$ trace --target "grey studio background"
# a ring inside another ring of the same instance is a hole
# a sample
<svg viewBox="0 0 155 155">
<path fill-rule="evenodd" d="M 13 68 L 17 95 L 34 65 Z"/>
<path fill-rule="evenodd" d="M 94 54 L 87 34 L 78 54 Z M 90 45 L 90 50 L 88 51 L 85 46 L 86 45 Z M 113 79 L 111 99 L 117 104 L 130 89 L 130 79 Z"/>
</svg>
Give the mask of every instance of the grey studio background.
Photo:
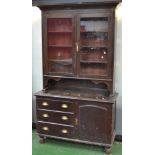
<svg viewBox="0 0 155 155">
<path fill-rule="evenodd" d="M 38 8 L 34 7 L 32 7 L 32 122 L 35 123 L 36 121 L 35 102 L 35 97 L 33 96 L 35 92 L 42 90 L 43 85 L 42 81 L 42 41 L 41 34 L 42 36 L 41 29 L 41 12 Z M 115 28 L 115 69 L 115 86 L 116 92 L 120 93 L 119 94 L 116 110 L 116 134 L 118 135 L 122 135 L 122 27 L 121 8 L 122 8 L 121 3 L 116 9 L 116 14 L 115 19 L 116 17 Z"/>
</svg>

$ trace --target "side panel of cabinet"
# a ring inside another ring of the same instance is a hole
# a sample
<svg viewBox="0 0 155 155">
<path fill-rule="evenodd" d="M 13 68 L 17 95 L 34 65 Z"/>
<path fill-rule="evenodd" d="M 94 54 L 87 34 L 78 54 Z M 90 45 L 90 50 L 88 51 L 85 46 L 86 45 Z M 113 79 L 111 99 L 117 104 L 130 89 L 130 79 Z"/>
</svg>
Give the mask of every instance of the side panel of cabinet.
<svg viewBox="0 0 155 155">
<path fill-rule="evenodd" d="M 67 13 L 44 13 L 43 11 L 42 16 L 42 23 L 43 47 L 43 65 L 44 63 L 43 69 L 44 75 L 55 75 L 70 76 L 74 76 L 75 72 L 75 61 L 76 63 L 75 50 L 75 16 L 71 14 Z"/>
<path fill-rule="evenodd" d="M 112 131 L 112 104 L 101 103 L 87 102 L 88 103 L 85 102 L 81 103 L 80 103 L 79 107 L 78 120 L 79 118 L 78 133 L 78 138 L 81 140 L 94 142 L 103 143 L 111 143 Z"/>
</svg>

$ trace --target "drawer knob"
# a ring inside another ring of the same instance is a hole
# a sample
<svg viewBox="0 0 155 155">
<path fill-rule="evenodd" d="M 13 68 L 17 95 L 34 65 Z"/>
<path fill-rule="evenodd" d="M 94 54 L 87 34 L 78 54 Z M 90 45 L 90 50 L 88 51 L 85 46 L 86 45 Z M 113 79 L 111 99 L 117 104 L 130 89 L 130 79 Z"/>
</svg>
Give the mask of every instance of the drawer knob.
<svg viewBox="0 0 155 155">
<path fill-rule="evenodd" d="M 47 102 L 43 102 L 42 105 L 44 106 L 48 106 L 48 103 Z"/>
<path fill-rule="evenodd" d="M 62 120 L 68 120 L 68 117 L 66 116 L 62 116 Z"/>
<path fill-rule="evenodd" d="M 42 128 L 44 131 L 48 131 L 50 129 L 48 127 L 44 127 Z"/>
<path fill-rule="evenodd" d="M 62 104 L 62 106 L 61 107 L 65 109 L 69 107 L 68 106 L 67 104 Z"/>
<path fill-rule="evenodd" d="M 67 129 L 62 129 L 61 132 L 65 134 L 69 132 L 68 131 Z"/>
<path fill-rule="evenodd" d="M 46 114 L 41 115 L 46 118 L 49 117 L 49 116 L 50 115 Z"/>
<path fill-rule="evenodd" d="M 105 58 L 103 57 L 105 56 L 101 56 L 101 59 Z"/>
</svg>

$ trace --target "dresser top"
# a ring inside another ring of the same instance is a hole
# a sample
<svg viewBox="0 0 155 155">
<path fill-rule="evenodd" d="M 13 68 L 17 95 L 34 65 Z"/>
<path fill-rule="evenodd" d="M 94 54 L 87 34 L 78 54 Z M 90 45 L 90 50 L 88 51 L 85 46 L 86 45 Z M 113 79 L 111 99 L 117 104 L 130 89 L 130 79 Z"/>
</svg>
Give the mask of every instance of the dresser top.
<svg viewBox="0 0 155 155">
<path fill-rule="evenodd" d="M 97 98 L 88 98 L 80 96 L 70 96 L 64 95 L 54 94 L 50 93 L 50 91 L 45 93 L 42 91 L 40 91 L 34 94 L 34 95 L 38 97 L 50 97 L 62 99 L 77 100 L 89 101 L 102 102 L 115 103 L 116 100 L 118 96 L 118 93 L 114 93 L 114 95 L 107 97 L 101 98 L 103 99 Z"/>
</svg>

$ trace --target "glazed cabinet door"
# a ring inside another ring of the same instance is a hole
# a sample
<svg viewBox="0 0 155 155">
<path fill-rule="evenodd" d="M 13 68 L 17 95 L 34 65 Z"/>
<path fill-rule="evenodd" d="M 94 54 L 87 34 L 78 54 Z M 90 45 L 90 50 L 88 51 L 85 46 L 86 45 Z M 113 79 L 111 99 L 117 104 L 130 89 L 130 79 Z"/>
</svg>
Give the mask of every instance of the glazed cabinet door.
<svg viewBox="0 0 155 155">
<path fill-rule="evenodd" d="M 102 104 L 98 105 L 94 104 L 96 103 L 84 103 L 79 106 L 79 111 L 78 118 L 79 122 L 78 127 L 78 135 L 81 140 L 99 143 L 110 143 L 111 139 L 111 131 L 112 131 L 110 123 L 111 123 L 111 108 L 105 105 L 103 106 Z"/>
<path fill-rule="evenodd" d="M 111 12 L 104 13 L 84 14 L 80 14 L 78 17 L 78 31 L 77 37 L 78 43 L 77 41 L 78 47 L 78 60 L 79 76 L 89 77 L 108 78 L 112 77 L 112 73 L 111 69 L 112 65 L 112 50 L 113 42 L 112 37 L 113 33 L 112 20 L 112 14 Z"/>
<path fill-rule="evenodd" d="M 44 75 L 60 75 L 73 76 L 75 72 L 75 54 L 74 50 L 75 44 L 75 29 L 74 24 L 75 26 L 75 20 L 74 16 L 70 14 L 56 13 L 44 13 L 43 16 L 42 21 L 43 19 L 43 25 L 42 29 L 43 33 L 43 53 Z"/>
</svg>

